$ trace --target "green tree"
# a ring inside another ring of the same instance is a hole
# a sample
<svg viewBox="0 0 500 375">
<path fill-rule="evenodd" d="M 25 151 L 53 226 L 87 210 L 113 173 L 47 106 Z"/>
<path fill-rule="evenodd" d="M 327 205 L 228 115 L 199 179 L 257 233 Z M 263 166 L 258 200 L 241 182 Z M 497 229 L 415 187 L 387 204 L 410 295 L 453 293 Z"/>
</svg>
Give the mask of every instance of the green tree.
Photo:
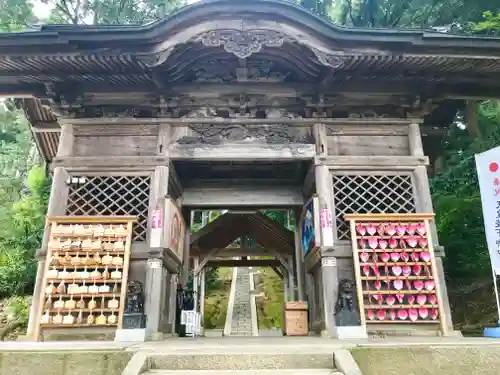
<svg viewBox="0 0 500 375">
<path fill-rule="evenodd" d="M 0 32 L 8 32 L 24 30 L 29 24 L 35 22 L 36 18 L 33 13 L 31 3 L 25 0 L 0 0 Z"/>
<path fill-rule="evenodd" d="M 53 7 L 53 11 L 49 20 L 51 23 L 90 24 L 142 24 L 154 21 L 170 13 L 175 9 L 186 4 L 184 0 L 83 0 L 42 0 L 47 4 Z"/>
</svg>

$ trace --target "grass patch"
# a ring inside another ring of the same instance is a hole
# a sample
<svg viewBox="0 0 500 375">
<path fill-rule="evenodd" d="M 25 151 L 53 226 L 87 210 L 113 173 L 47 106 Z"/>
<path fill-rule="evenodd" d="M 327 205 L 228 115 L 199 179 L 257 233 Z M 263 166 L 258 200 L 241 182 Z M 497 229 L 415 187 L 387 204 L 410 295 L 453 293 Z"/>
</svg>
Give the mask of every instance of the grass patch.
<svg viewBox="0 0 500 375">
<path fill-rule="evenodd" d="M 204 325 L 205 329 L 223 329 L 225 325 L 229 295 L 231 286 L 232 276 L 232 268 L 218 268 L 217 270 L 211 272 L 211 277 L 205 301 L 204 316 Z"/>
<path fill-rule="evenodd" d="M 284 298 L 283 281 L 271 268 L 258 268 L 259 273 L 254 275 L 256 293 L 263 293 L 263 296 L 256 298 L 257 315 L 258 323 L 258 327 L 262 329 L 280 329 L 283 325 L 283 310 Z"/>
</svg>

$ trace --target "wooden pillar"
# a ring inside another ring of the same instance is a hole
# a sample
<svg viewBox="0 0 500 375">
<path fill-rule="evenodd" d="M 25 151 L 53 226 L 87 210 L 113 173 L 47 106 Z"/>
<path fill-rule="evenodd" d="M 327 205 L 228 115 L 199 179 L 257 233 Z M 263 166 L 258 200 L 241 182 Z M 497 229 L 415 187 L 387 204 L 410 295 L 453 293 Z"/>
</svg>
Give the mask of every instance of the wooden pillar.
<svg viewBox="0 0 500 375">
<path fill-rule="evenodd" d="M 305 277 L 307 294 L 306 295 L 309 311 L 309 331 L 313 333 L 313 324 L 316 319 L 317 314 L 316 299 L 314 289 L 314 281 L 313 277 L 310 273 L 306 273 Z"/>
<path fill-rule="evenodd" d="M 414 183 L 416 191 L 417 212 L 423 212 L 427 213 L 434 212 L 427 171 L 426 166 L 417 166 L 414 171 Z M 451 315 L 451 311 L 446 286 L 443 265 L 441 257 L 438 252 L 436 259 L 436 266 L 440 282 L 438 283 L 443 301 L 443 308 L 446 316 L 442 318 L 445 318 L 449 333 L 453 331 L 453 325 Z M 424 156 L 419 125 L 418 123 L 413 123 L 409 125 L 409 137 L 410 151 L 413 156 Z M 438 242 L 437 229 L 434 221 L 430 224 L 431 234 L 431 238 L 434 244 L 434 248 L 439 249 Z"/>
<path fill-rule="evenodd" d="M 53 173 L 51 190 L 47 212 L 47 216 L 52 216 L 65 215 L 66 211 L 69 189 L 67 182 L 69 176 L 63 167 L 56 167 Z M 39 309 L 39 300 L 45 267 L 45 258 L 50 235 L 50 228 L 46 223 L 44 231 L 44 234 L 40 251 L 37 255 L 38 258 L 37 273 L 33 296 L 30 308 L 29 319 L 26 336 L 31 339 L 36 325 L 37 316 Z"/>
<path fill-rule="evenodd" d="M 297 296 L 299 301 L 304 301 L 304 268 L 303 253 L 301 248 L 300 239 L 300 235 L 299 231 L 294 233 L 295 251 L 295 267 L 297 279 Z"/>
<path fill-rule="evenodd" d="M 145 312 L 147 317 L 146 332 L 147 337 L 154 340 L 163 338 L 160 332 L 160 326 L 162 318 L 162 301 L 161 297 L 164 293 L 163 292 L 165 287 L 164 282 L 165 281 L 163 269 L 163 260 L 154 258 L 147 261 L 146 278 L 145 292 L 146 296 L 145 307 Z"/>
<path fill-rule="evenodd" d="M 283 277 L 284 289 L 284 301 L 285 303 L 289 301 L 289 281 L 288 272 L 283 266 L 283 271 L 284 279 Z"/>
<path fill-rule="evenodd" d="M 293 264 L 293 258 L 291 257 L 286 257 L 287 266 L 291 271 L 292 272 L 288 272 L 288 286 L 289 290 L 288 291 L 289 301 L 294 301 L 296 297 L 295 296 L 295 276 L 293 272 L 294 269 Z"/>
<path fill-rule="evenodd" d="M 170 288 L 166 284 L 167 280 L 164 276 L 163 261 L 162 257 L 165 228 L 167 224 L 164 217 L 165 207 L 165 199 L 168 192 L 169 170 L 168 166 L 157 166 L 154 170 L 151 181 L 148 216 L 148 232 L 149 253 L 146 272 L 146 281 L 145 292 L 146 296 L 145 311 L 147 317 L 146 330 L 147 337 L 155 340 L 162 338 L 161 327 L 163 311 L 162 306 L 161 296 L 166 295 L 165 288 Z M 155 239 L 151 238 L 152 228 L 152 215 L 155 210 L 159 210 L 163 216 L 161 236 L 159 242 Z"/>
<path fill-rule="evenodd" d="M 193 282 L 194 302 L 194 310 L 198 312 L 198 305 L 199 291 L 198 293 L 199 287 L 199 274 L 194 274 L 193 278 Z M 197 255 L 194 259 L 194 269 L 196 270 L 199 266 L 199 258 Z"/>
<path fill-rule="evenodd" d="M 74 137 L 74 126 L 69 123 L 64 122 L 60 125 L 61 127 L 61 131 L 59 139 L 57 154 L 57 158 L 61 158 L 71 156 L 73 155 Z"/>
<path fill-rule="evenodd" d="M 323 266 L 323 261 L 321 268 L 323 297 L 325 332 L 322 333 L 323 336 L 332 337 L 336 337 L 336 330 L 334 316 L 334 306 L 338 293 L 338 272 L 336 258 L 329 256 L 329 261 L 327 266 Z M 320 205 L 320 209 L 328 209 L 332 216 L 334 215 L 333 204 L 333 191 L 331 174 L 327 166 L 323 165 L 316 165 L 315 170 L 316 190 L 319 197 Z M 321 250 L 322 254 L 326 249 L 322 238 L 321 245 Z"/>
<path fill-rule="evenodd" d="M 201 272 L 200 279 L 201 284 L 200 287 L 200 305 L 201 325 L 201 335 L 205 334 L 204 333 L 204 316 L 205 304 L 206 284 L 206 273 L 207 271 L 205 266 Z"/>
</svg>

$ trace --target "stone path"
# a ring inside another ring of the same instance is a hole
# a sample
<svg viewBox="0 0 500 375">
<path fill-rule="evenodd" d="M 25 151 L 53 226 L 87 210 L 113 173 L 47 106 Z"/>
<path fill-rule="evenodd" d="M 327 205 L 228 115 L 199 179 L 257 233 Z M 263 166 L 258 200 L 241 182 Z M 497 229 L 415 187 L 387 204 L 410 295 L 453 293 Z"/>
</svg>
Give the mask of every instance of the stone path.
<svg viewBox="0 0 500 375">
<path fill-rule="evenodd" d="M 232 322 L 230 336 L 252 336 L 252 324 L 250 294 L 250 284 L 249 282 L 250 272 L 249 268 L 238 268 L 237 273 L 235 289 L 234 305 L 233 306 Z"/>
</svg>

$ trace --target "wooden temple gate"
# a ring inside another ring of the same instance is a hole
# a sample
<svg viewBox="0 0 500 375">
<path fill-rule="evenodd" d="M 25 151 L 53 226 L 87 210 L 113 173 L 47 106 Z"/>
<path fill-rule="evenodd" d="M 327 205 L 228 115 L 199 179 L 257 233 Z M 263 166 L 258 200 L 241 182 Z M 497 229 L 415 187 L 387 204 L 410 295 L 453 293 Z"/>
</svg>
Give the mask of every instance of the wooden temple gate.
<svg viewBox="0 0 500 375">
<path fill-rule="evenodd" d="M 48 216 L 131 215 L 135 217 L 130 256 L 129 279 L 145 283 L 148 336 L 171 332 L 176 287 L 192 246 L 193 254 L 208 262 L 207 254 L 228 244 L 226 233 L 189 235 L 190 210 L 213 207 L 237 210 L 292 208 L 303 221 L 303 207 L 314 195 L 318 203 L 314 213 L 315 246 L 295 263 L 299 299 L 304 296 L 312 306 L 311 329 L 335 337 L 339 337 L 334 314 L 340 280 L 355 280 L 350 224 L 344 215 L 355 213 L 388 213 L 409 214 L 433 212 L 428 180 L 439 158 L 442 136 L 465 101 L 498 97 L 500 43 L 496 39 L 476 38 L 472 44 L 460 37 L 425 31 L 373 31 L 339 28 L 286 1 L 231 2 L 220 0 L 188 7 L 147 26 L 44 26 L 28 33 L 1 34 L 0 42 L 0 94 L 15 99 L 28 118 L 38 147 L 53 175 Z M 453 330 L 442 266 L 443 248 L 439 246 L 435 225 L 430 223 L 431 240 L 435 253 L 435 277 L 442 301 L 443 332 Z M 260 245 L 270 248 L 289 265 L 285 255 L 298 254 L 290 234 L 278 243 L 263 235 Z M 37 253 L 39 264 L 35 296 L 41 295 L 50 231 L 47 227 L 42 247 Z M 34 299 L 29 328 L 31 334 L 37 325 L 38 298 Z M 240 216 L 227 221 L 228 229 L 240 220 L 258 225 Z M 414 325 L 435 333 L 435 324 Z M 397 323 L 385 325 L 390 332 Z"/>
</svg>

